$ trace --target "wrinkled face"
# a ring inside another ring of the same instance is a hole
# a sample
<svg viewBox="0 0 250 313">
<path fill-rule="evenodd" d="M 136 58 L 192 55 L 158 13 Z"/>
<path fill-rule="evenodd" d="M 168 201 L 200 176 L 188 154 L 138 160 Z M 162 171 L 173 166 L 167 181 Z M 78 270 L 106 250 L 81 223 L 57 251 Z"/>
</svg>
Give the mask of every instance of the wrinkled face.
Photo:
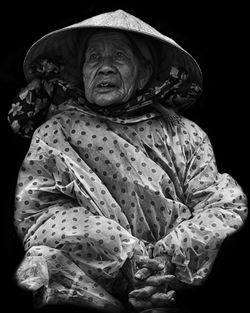
<svg viewBox="0 0 250 313">
<path fill-rule="evenodd" d="M 142 85 L 142 77 L 143 73 L 140 69 L 140 63 L 132 48 L 130 41 L 124 34 L 113 31 L 101 31 L 94 34 L 89 40 L 84 57 L 83 74 L 83 79 L 86 99 L 91 103 L 101 106 L 108 106 L 112 104 L 122 103 L 128 101 L 133 96 L 140 85 Z"/>
</svg>

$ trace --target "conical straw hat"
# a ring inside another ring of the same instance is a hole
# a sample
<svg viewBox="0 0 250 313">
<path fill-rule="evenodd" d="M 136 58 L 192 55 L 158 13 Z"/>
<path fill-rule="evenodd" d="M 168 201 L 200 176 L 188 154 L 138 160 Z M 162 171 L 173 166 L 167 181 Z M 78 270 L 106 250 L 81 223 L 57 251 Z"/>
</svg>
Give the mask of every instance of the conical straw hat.
<svg viewBox="0 0 250 313">
<path fill-rule="evenodd" d="M 60 58 L 64 60 L 66 69 L 76 81 L 81 79 L 81 69 L 79 65 L 79 50 L 83 45 L 86 40 L 93 29 L 107 29 L 120 30 L 136 34 L 141 38 L 152 42 L 154 47 L 157 52 L 158 62 L 157 79 L 163 83 L 168 76 L 171 66 L 184 67 L 189 74 L 191 80 L 202 87 L 202 73 L 200 68 L 195 59 L 177 43 L 170 38 L 164 35 L 140 19 L 122 10 L 104 13 L 90 18 L 78 23 L 51 32 L 44 36 L 34 43 L 28 51 L 24 60 L 23 68 L 25 76 L 28 82 L 32 79 L 29 69 L 33 62 L 39 58 Z"/>
</svg>

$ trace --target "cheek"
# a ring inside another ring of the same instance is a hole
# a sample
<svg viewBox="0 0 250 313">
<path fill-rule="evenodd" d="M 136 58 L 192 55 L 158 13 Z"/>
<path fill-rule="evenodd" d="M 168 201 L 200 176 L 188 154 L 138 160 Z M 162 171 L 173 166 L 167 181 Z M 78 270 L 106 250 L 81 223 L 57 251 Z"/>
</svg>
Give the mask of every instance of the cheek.
<svg viewBox="0 0 250 313">
<path fill-rule="evenodd" d="M 132 68 L 128 68 L 122 72 L 122 78 L 124 86 L 125 89 L 128 90 L 135 89 L 137 88 L 138 72 L 137 68 L 135 67 L 130 67 Z"/>
<path fill-rule="evenodd" d="M 91 73 L 90 71 L 84 68 L 83 69 L 82 73 L 83 77 L 83 81 L 85 85 L 88 85 L 90 83 Z"/>
<path fill-rule="evenodd" d="M 90 94 L 91 92 L 91 84 L 92 86 L 91 82 L 94 80 L 92 79 L 93 75 L 93 71 L 92 71 L 88 69 L 83 68 L 82 74 L 83 76 L 83 82 L 84 86 L 85 94 Z"/>
</svg>

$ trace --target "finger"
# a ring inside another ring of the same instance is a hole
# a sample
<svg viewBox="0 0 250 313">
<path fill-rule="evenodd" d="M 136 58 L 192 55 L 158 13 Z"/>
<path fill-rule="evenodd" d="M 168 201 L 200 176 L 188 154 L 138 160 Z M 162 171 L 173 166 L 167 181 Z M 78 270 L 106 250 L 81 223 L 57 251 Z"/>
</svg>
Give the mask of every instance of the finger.
<svg viewBox="0 0 250 313">
<path fill-rule="evenodd" d="M 158 286 L 166 284 L 169 284 L 173 279 L 174 281 L 175 277 L 174 275 L 167 275 L 161 276 L 153 275 L 155 276 L 151 276 L 147 278 L 145 282 L 147 285 L 154 286 Z"/>
<path fill-rule="evenodd" d="M 151 274 L 151 270 L 147 268 L 141 268 L 143 269 L 139 269 L 135 274 L 134 277 L 139 280 L 143 280 L 150 276 Z"/>
<path fill-rule="evenodd" d="M 157 289 L 157 287 L 151 286 L 145 286 L 145 287 L 138 289 L 136 289 L 132 291 L 128 294 L 129 297 L 133 297 L 137 299 L 145 299 L 149 297 L 155 293 Z"/>
<path fill-rule="evenodd" d="M 180 281 L 175 277 L 175 279 L 171 280 L 169 283 L 169 285 L 172 289 L 177 290 L 186 290 L 191 289 L 194 287 L 192 286 L 187 284 Z"/>
<path fill-rule="evenodd" d="M 135 309 L 140 310 L 152 308 L 152 303 L 149 301 L 142 300 L 138 300 L 134 298 L 129 298 L 128 300 L 129 302 Z"/>
<path fill-rule="evenodd" d="M 173 302 L 174 300 L 175 292 L 176 291 L 172 290 L 165 293 L 156 293 L 151 296 L 150 300 L 153 304 L 157 303 L 159 305 L 165 305 Z"/>
<path fill-rule="evenodd" d="M 149 269 L 153 271 L 156 271 L 163 270 L 165 266 L 164 265 L 164 264 L 155 259 L 150 259 L 147 257 L 140 257 L 137 261 L 136 263 L 139 268 L 144 268 L 144 267 Z"/>
</svg>

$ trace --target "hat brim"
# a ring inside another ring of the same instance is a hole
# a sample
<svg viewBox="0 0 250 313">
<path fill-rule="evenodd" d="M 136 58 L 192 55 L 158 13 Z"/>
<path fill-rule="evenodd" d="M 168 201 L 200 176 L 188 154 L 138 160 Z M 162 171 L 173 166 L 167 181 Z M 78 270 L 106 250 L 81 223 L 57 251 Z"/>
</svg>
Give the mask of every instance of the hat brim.
<svg viewBox="0 0 250 313">
<path fill-rule="evenodd" d="M 23 67 L 25 77 L 28 82 L 33 78 L 29 70 L 34 61 L 40 58 L 56 58 L 64 60 L 67 74 L 72 78 L 74 84 L 82 80 L 82 70 L 79 66 L 79 49 L 83 46 L 89 35 L 94 30 L 102 29 L 117 30 L 136 34 L 146 40 L 151 41 L 154 48 L 157 52 L 158 62 L 158 68 L 156 77 L 160 82 L 164 82 L 168 77 L 170 69 L 172 66 L 185 68 L 189 75 L 189 78 L 200 86 L 202 86 L 202 72 L 196 60 L 185 50 L 172 39 L 160 33 L 150 26 L 139 19 L 123 11 L 119 10 L 118 11 L 102 14 L 96 17 L 88 19 L 61 29 L 56 30 L 47 34 L 34 43 L 28 51 L 24 60 Z M 126 15 L 127 20 L 120 22 L 119 14 Z M 113 21 L 109 18 L 109 14 L 113 15 Z M 132 20 L 132 23 L 128 23 L 128 20 Z"/>
</svg>

